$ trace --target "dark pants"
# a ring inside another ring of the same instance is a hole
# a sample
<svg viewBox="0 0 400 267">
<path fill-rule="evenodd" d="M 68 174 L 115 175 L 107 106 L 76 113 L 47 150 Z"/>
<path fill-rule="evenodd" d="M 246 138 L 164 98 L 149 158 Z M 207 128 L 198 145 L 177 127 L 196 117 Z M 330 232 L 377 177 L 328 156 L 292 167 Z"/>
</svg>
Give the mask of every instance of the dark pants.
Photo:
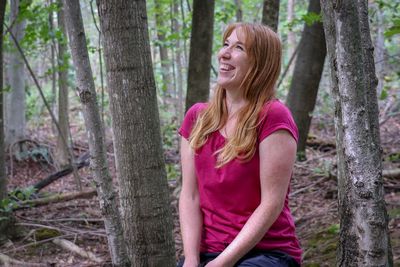
<svg viewBox="0 0 400 267">
<path fill-rule="evenodd" d="M 286 254 L 282 252 L 276 251 L 263 251 L 255 250 L 248 253 L 235 264 L 235 267 L 300 267 L 300 264 L 296 262 L 293 258 Z M 220 253 L 200 253 L 200 263 L 199 267 L 203 267 L 209 262 L 216 258 Z M 178 261 L 177 267 L 182 267 L 184 262 L 184 258 L 182 258 Z"/>
</svg>

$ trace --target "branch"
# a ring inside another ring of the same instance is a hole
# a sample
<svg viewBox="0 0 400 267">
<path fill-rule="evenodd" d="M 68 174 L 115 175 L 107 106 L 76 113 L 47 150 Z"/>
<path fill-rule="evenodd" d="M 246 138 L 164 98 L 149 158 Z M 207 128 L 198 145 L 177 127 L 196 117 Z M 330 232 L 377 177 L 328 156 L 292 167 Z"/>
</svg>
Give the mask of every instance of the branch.
<svg viewBox="0 0 400 267">
<path fill-rule="evenodd" d="M 83 250 L 83 249 L 76 245 L 72 242 L 65 239 L 55 238 L 52 242 L 57 245 L 67 250 L 77 254 L 81 256 L 82 257 L 87 258 L 97 263 L 100 263 L 105 262 L 100 258 L 99 258 L 94 254 L 92 252 Z"/>
<path fill-rule="evenodd" d="M 62 170 L 52 174 L 42 180 L 38 182 L 33 185 L 37 192 L 54 182 L 63 177 L 73 172 L 74 168 L 70 165 L 68 166 Z M 89 152 L 82 154 L 79 158 L 75 166 L 76 169 L 78 170 L 86 166 L 89 166 L 90 162 L 89 160 L 90 156 Z"/>
<path fill-rule="evenodd" d="M 18 207 L 14 208 L 14 210 L 29 208 L 33 206 L 39 206 L 46 205 L 52 203 L 64 202 L 67 201 L 79 198 L 84 198 L 86 199 L 91 198 L 96 195 L 97 195 L 97 193 L 95 189 L 91 189 L 91 190 L 76 192 L 72 192 L 61 194 L 56 194 L 48 197 L 35 199 L 18 202 Z"/>
</svg>

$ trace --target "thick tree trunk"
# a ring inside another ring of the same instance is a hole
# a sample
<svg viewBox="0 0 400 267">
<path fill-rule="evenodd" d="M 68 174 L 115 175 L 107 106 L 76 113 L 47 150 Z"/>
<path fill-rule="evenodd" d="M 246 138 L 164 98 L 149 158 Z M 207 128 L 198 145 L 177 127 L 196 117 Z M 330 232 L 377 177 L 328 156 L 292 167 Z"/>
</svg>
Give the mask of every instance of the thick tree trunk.
<svg viewBox="0 0 400 267">
<path fill-rule="evenodd" d="M 185 110 L 187 111 L 192 105 L 198 102 L 207 102 L 209 97 L 210 83 L 211 57 L 212 52 L 213 30 L 215 1 L 213 0 L 206 1 L 202 0 L 194 0 L 193 3 L 192 28 L 191 34 L 189 58 L 188 81 Z"/>
<path fill-rule="evenodd" d="M 110 99 L 110 105 L 114 138 L 114 148 L 116 159 L 117 176 L 119 180 L 121 209 L 123 218 L 124 235 L 126 239 L 127 250 L 133 266 L 175 266 L 174 245 L 172 234 L 172 219 L 166 175 L 162 149 L 155 83 L 152 69 L 145 0 L 135 1 L 97 0 L 103 39 L 104 51 Z"/>
<path fill-rule="evenodd" d="M 340 238 L 338 246 L 337 266 L 393 266 L 388 229 L 388 218 L 384 198 L 381 158 L 381 150 L 379 138 L 378 109 L 376 93 L 375 89 L 377 84 L 373 58 L 373 49 L 370 36 L 367 8 L 367 1 L 342 1 L 335 4 L 327 0 L 321 0 L 324 18 L 324 26 L 332 77 L 333 94 L 335 102 L 335 122 L 338 159 L 338 189 L 340 224 Z"/>
<path fill-rule="evenodd" d="M 280 1 L 278 0 L 264 0 L 262 18 L 262 23 L 268 26 L 277 33 L 279 21 L 279 9 Z"/>
<path fill-rule="evenodd" d="M 376 13 L 377 29 L 376 34 L 374 54 L 376 65 L 375 63 L 378 81 L 377 92 L 379 96 L 382 92 L 383 87 L 384 83 L 385 69 L 385 49 L 384 40 L 385 42 L 384 35 L 385 26 L 384 23 L 384 16 L 383 11 L 379 8 L 377 4 L 374 4 L 373 6 Z"/>
<path fill-rule="evenodd" d="M 305 153 L 306 141 L 309 130 L 312 117 L 312 113 L 314 109 L 326 55 L 326 47 L 323 26 L 319 21 L 310 26 L 305 25 L 300 42 L 291 84 L 287 98 L 287 104 L 291 111 L 299 129 L 299 135 L 298 152 Z M 320 4 L 319 0 L 310 0 L 308 12 L 320 13 Z"/>
<path fill-rule="evenodd" d="M 104 218 L 108 241 L 109 248 L 113 264 L 117 266 L 129 266 L 129 262 L 126 254 L 126 249 L 124 244 L 123 231 L 121 225 L 121 220 L 118 208 L 117 200 L 112 183 L 112 179 L 107 164 L 103 126 L 101 121 L 98 107 L 94 82 L 86 44 L 86 39 L 82 19 L 79 3 L 79 0 L 63 0 L 63 4 L 65 11 L 65 19 L 66 28 L 68 32 L 70 48 L 74 65 L 76 69 L 76 83 L 79 96 L 82 104 L 85 123 L 88 135 L 93 175 L 97 184 L 97 189 L 100 205 Z"/>
<path fill-rule="evenodd" d="M 25 135 L 25 126 L 26 122 L 25 115 L 25 82 L 24 63 L 12 39 L 10 40 L 13 50 L 8 57 L 10 62 L 7 69 L 8 80 L 12 91 L 6 94 L 6 110 L 5 141 L 6 145 L 10 145 L 18 140 L 23 139 Z M 10 7 L 10 24 L 12 23 L 11 32 L 19 43 L 24 35 L 25 25 L 25 21 L 19 21 L 18 18 L 20 0 L 12 0 Z"/>
<path fill-rule="evenodd" d="M 58 121 L 60 129 L 60 132 L 57 139 L 57 145 L 56 156 L 58 164 L 63 167 L 69 164 L 69 154 L 67 145 L 69 138 L 69 123 L 68 112 L 69 108 L 68 87 L 68 62 L 66 42 L 67 35 L 65 30 L 64 19 L 64 13 L 63 8 L 60 8 L 57 14 L 58 24 L 59 27 L 62 32 L 65 39 L 63 41 L 58 43 L 58 87 L 59 91 L 58 96 Z M 62 5 L 61 0 L 57 0 L 61 3 Z"/>
</svg>

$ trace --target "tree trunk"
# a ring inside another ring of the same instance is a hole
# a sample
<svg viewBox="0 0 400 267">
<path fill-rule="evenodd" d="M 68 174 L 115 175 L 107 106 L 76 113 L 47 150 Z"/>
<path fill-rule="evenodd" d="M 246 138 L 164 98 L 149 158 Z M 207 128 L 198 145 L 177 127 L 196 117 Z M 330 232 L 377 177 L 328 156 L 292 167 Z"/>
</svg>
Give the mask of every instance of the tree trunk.
<svg viewBox="0 0 400 267">
<path fill-rule="evenodd" d="M 3 95 L 4 90 L 3 85 L 3 37 L 0 40 L 0 89 L 1 87 L 0 94 L 0 200 L 7 196 L 7 178 L 5 168 L 5 158 L 4 135 L 4 125 L 3 102 L 4 104 Z M 6 1 L 0 1 L 0 36 L 3 36 L 4 28 L 3 24 L 4 24 L 5 11 L 6 7 Z"/>
<path fill-rule="evenodd" d="M 183 120 L 183 93 L 183 74 L 184 68 L 182 62 L 182 61 L 181 41 L 179 37 L 176 41 L 175 46 L 175 50 L 176 72 L 177 80 L 176 78 L 177 96 L 177 107 L 176 105 L 177 113 L 177 121 L 180 122 Z M 173 9 L 172 28 L 174 32 L 181 32 L 181 28 L 178 21 L 179 15 L 179 5 L 178 0 L 174 0 L 173 3 Z"/>
<path fill-rule="evenodd" d="M 68 33 L 70 48 L 74 65 L 76 69 L 76 80 L 77 90 L 82 104 L 85 123 L 87 130 L 89 142 L 89 148 L 91 156 L 91 163 L 94 177 L 97 184 L 97 188 L 100 205 L 104 218 L 108 241 L 109 248 L 113 264 L 117 266 L 129 266 L 129 262 L 127 258 L 117 201 L 107 163 L 104 136 L 104 131 L 99 112 L 93 76 L 90 64 L 82 18 L 79 4 L 79 0 L 63 0 L 63 5 L 65 9 L 65 22 Z"/>
<path fill-rule="evenodd" d="M 193 4 L 192 27 L 191 36 L 189 58 L 188 81 L 185 110 L 187 111 L 192 105 L 198 102 L 207 102 L 209 98 L 210 81 L 211 59 L 213 35 L 214 11 L 215 0 L 206 1 L 202 0 L 194 0 Z"/>
<path fill-rule="evenodd" d="M 3 37 L 0 40 L 0 96 L 0 201 L 7 196 L 7 179 L 5 167 L 5 158 L 4 153 L 5 149 L 4 144 L 4 135 L 3 102 L 3 41 Z M 10 232 L 16 227 L 13 227 L 14 221 L 11 212 L 4 212 L 0 211 L 0 217 L 3 217 L 0 221 L 0 244 L 8 240 Z M 0 36 L 3 36 L 4 28 L 3 26 L 4 22 L 5 13 L 6 5 L 6 1 L 0 1 Z"/>
<path fill-rule="evenodd" d="M 23 139 L 25 135 L 25 126 L 26 122 L 25 115 L 25 84 L 24 63 L 12 39 L 11 40 L 12 53 L 10 51 L 10 62 L 7 69 L 8 79 L 11 90 L 12 91 L 6 94 L 6 122 L 5 141 L 6 145 L 12 144 L 18 140 Z M 25 21 L 19 21 L 18 19 L 20 0 L 11 1 L 10 10 L 10 25 L 12 24 L 11 32 L 15 37 L 18 42 L 20 42 L 24 35 L 25 25 Z"/>
<path fill-rule="evenodd" d="M 137 1 L 97 0 L 103 39 L 104 52 L 109 90 L 117 174 L 119 180 L 121 209 L 123 217 L 123 225 L 129 257 L 133 266 L 175 266 L 175 255 L 172 233 L 172 219 L 161 140 L 160 127 L 156 95 L 156 91 L 151 59 L 145 0 Z"/>
<path fill-rule="evenodd" d="M 288 58 L 291 58 L 294 53 L 295 53 L 296 47 L 296 35 L 293 29 L 289 28 L 287 32 L 287 45 L 288 47 L 287 52 Z M 294 8 L 295 4 L 295 0 L 288 0 L 287 7 L 287 19 L 288 23 L 289 23 L 293 22 L 295 13 Z M 289 67 L 288 73 L 290 76 L 293 72 L 293 65 L 292 63 Z"/>
<path fill-rule="evenodd" d="M 373 58 L 373 49 L 370 36 L 367 8 L 367 1 L 344 1 L 335 3 L 327 0 L 321 0 L 324 18 L 324 26 L 331 69 L 333 95 L 335 102 L 335 121 L 338 162 L 338 190 L 340 225 L 340 238 L 338 246 L 337 266 L 393 266 L 388 229 L 388 218 L 384 198 L 381 158 L 381 150 L 379 138 L 378 107 L 375 88 L 377 84 Z"/>
<path fill-rule="evenodd" d="M 239 22 L 243 21 L 243 15 L 242 4 L 242 0 L 235 0 L 234 3 L 235 1 L 236 11 L 236 21 Z"/>
<path fill-rule="evenodd" d="M 278 28 L 279 18 L 279 9 L 280 1 L 278 0 L 264 0 L 262 18 L 262 23 L 270 27 L 273 31 L 277 32 Z"/>
<path fill-rule="evenodd" d="M 175 91 L 172 85 L 171 73 L 170 69 L 171 69 L 167 46 L 166 47 L 165 30 L 166 26 L 163 24 L 166 18 L 165 13 L 165 9 L 166 9 L 161 0 L 155 0 L 155 19 L 157 32 L 158 44 L 160 55 L 161 67 L 162 73 L 163 87 L 162 89 L 168 93 L 170 97 L 175 97 Z"/>
<path fill-rule="evenodd" d="M 58 87 L 59 91 L 58 96 L 58 121 L 61 132 L 59 134 L 57 138 L 57 145 L 56 156 L 58 164 L 63 167 L 69 164 L 69 156 L 68 147 L 64 146 L 68 143 L 69 137 L 69 120 L 68 116 L 69 112 L 68 83 L 68 62 L 66 42 L 67 36 L 65 29 L 64 20 L 64 13 L 63 8 L 60 8 L 57 14 L 58 24 L 59 29 L 63 32 L 63 36 L 65 39 L 58 43 Z M 57 0 L 61 3 L 62 5 L 61 0 Z"/>
<path fill-rule="evenodd" d="M 384 16 L 383 11 L 379 8 L 377 4 L 374 4 L 373 6 L 376 13 L 377 29 L 376 33 L 375 48 L 374 50 L 375 54 L 376 70 L 378 81 L 377 92 L 380 97 L 381 94 L 383 89 L 385 72 L 385 60 L 384 29 L 385 31 Z"/>
<path fill-rule="evenodd" d="M 291 84 L 287 98 L 287 104 L 292 113 L 299 130 L 298 152 L 305 153 L 306 141 L 309 130 L 312 117 L 312 113 L 314 109 L 326 55 L 326 47 L 323 26 L 321 22 L 317 22 L 310 26 L 305 25 L 300 42 L 296 60 Z M 319 0 L 310 0 L 309 5 L 308 12 L 320 13 L 320 4 Z"/>
</svg>

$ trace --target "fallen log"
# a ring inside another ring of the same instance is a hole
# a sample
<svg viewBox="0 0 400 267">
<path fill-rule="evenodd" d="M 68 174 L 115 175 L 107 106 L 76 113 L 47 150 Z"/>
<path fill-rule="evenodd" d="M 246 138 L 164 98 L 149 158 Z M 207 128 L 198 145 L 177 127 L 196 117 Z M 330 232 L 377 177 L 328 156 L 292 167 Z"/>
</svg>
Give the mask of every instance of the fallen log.
<svg viewBox="0 0 400 267">
<path fill-rule="evenodd" d="M 81 198 L 87 199 L 97 195 L 97 191 L 94 189 L 90 189 L 90 190 L 78 192 L 70 192 L 61 194 L 57 194 L 42 198 L 28 200 L 17 202 L 17 207 L 13 209 L 15 210 L 27 208 L 38 206 L 46 205 L 51 203 L 55 203 L 67 201 L 79 198 L 83 199 Z"/>
<path fill-rule="evenodd" d="M 54 182 L 63 177 L 73 172 L 73 167 L 70 165 L 65 168 L 64 169 L 52 174 L 40 181 L 33 185 L 37 192 Z M 86 166 L 89 166 L 90 162 L 90 155 L 88 151 L 87 153 L 85 153 L 80 156 L 75 164 L 76 169 L 80 169 Z"/>
<path fill-rule="evenodd" d="M 94 254 L 92 252 L 86 251 L 78 246 L 72 242 L 68 240 L 64 239 L 57 238 L 53 240 L 53 243 L 69 251 L 77 254 L 81 256 L 82 257 L 87 258 L 97 263 L 101 263 L 105 261 L 98 257 Z"/>
<path fill-rule="evenodd" d="M 383 170 L 383 174 L 382 174 L 384 177 L 398 179 L 396 178 L 400 178 L 400 169 L 391 169 L 389 170 Z"/>
<path fill-rule="evenodd" d="M 14 266 L 25 267 L 44 267 L 49 266 L 46 264 L 25 262 L 14 259 L 4 254 L 0 253 L 0 260 L 1 266 L 8 267 Z"/>
</svg>

